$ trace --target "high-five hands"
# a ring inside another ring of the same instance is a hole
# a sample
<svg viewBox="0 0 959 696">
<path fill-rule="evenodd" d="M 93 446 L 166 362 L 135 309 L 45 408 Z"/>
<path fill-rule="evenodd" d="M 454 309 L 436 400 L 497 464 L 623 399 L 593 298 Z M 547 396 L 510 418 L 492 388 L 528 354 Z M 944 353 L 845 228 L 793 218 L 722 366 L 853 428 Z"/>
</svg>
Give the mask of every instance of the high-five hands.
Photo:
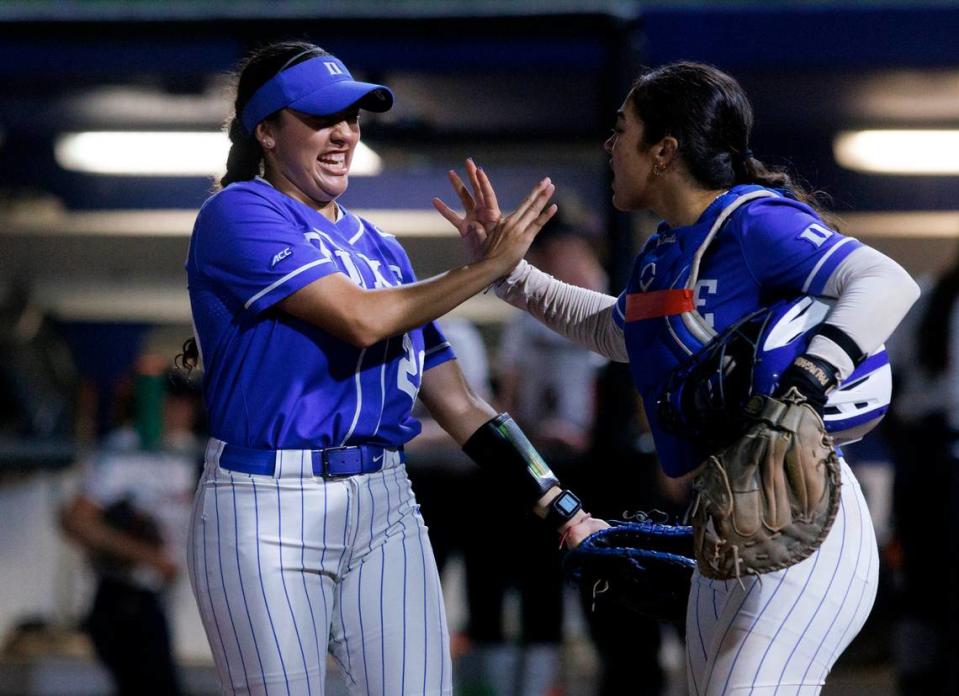
<svg viewBox="0 0 959 696">
<path fill-rule="evenodd" d="M 507 275 L 525 255 L 532 241 L 545 224 L 558 211 L 555 204 L 547 205 L 556 188 L 548 178 L 541 180 L 513 212 L 503 217 L 500 210 L 495 191 L 485 172 L 476 166 L 472 159 L 466 159 L 466 170 L 472 194 L 457 173 L 451 170 L 447 175 L 464 208 L 464 214 L 460 215 L 438 198 L 433 198 L 433 204 L 437 211 L 457 229 L 464 242 L 471 261 L 486 259 L 502 260 L 504 267 L 503 275 Z"/>
</svg>

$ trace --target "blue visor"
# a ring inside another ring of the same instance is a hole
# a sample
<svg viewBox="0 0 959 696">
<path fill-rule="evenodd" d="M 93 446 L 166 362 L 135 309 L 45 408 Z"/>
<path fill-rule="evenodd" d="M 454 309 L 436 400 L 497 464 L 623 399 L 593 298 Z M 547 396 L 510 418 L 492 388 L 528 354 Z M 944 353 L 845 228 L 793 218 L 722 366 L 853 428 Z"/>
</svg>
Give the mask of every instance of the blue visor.
<svg viewBox="0 0 959 696">
<path fill-rule="evenodd" d="M 369 111 L 384 112 L 390 109 L 393 103 L 393 95 L 390 89 L 381 85 L 355 81 L 343 63 L 331 55 L 321 55 L 281 71 L 258 89 L 243 109 L 241 117 L 243 127 L 248 134 L 252 134 L 256 126 L 269 115 L 283 108 L 289 108 L 315 116 L 323 116 L 335 114 L 355 104 Z"/>
</svg>

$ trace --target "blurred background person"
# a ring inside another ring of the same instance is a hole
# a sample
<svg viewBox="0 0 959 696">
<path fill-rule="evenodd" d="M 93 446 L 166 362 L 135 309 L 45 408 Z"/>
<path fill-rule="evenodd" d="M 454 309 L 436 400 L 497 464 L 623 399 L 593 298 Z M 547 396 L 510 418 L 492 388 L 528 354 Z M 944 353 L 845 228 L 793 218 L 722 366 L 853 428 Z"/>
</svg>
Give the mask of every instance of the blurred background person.
<svg viewBox="0 0 959 696">
<path fill-rule="evenodd" d="M 934 280 L 926 279 L 927 291 L 910 316 L 909 332 L 893 344 L 896 366 L 897 390 L 890 432 L 896 466 L 892 508 L 894 535 L 887 557 L 898 569 L 895 599 L 896 626 L 892 643 L 899 693 L 935 696 L 959 693 L 955 662 L 957 643 L 957 564 L 942 560 L 955 558 L 959 545 L 959 300 L 959 257 L 954 257 L 950 266 Z"/>
<path fill-rule="evenodd" d="M 462 537 L 459 511 L 462 503 L 451 491 L 460 491 L 472 474 L 475 464 L 429 414 L 423 405 L 418 402 L 413 412 L 422 424 L 422 432 L 405 447 L 409 459 L 407 465 L 424 518 L 429 526 L 429 534 L 440 573 L 444 570 L 448 559 L 462 550 Z M 467 318 L 448 316 L 437 322 L 456 355 L 467 382 L 475 393 L 485 400 L 492 401 L 489 365 L 485 343 L 478 327 Z"/>
<path fill-rule="evenodd" d="M 426 408 L 418 403 L 413 414 L 422 424 L 422 432 L 406 446 L 408 472 L 425 521 L 439 572 L 443 575 L 444 595 L 454 596 L 448 617 L 452 656 L 454 660 L 469 650 L 468 640 L 463 625 L 465 610 L 463 604 L 464 588 L 458 586 L 452 590 L 446 585 L 451 579 L 444 573 L 451 558 L 462 558 L 464 536 L 462 511 L 464 497 L 473 498 L 469 492 L 475 472 L 476 465 L 430 415 Z M 468 384 L 475 393 L 488 402 L 492 402 L 492 390 L 486 345 L 480 330 L 475 323 L 465 318 L 449 315 L 437 322 L 455 354 Z M 467 673 L 464 678 L 474 678 Z"/>
<path fill-rule="evenodd" d="M 562 338 L 526 313 L 513 314 L 503 329 L 496 361 L 499 404 L 527 428 L 540 450 L 554 458 L 571 459 L 584 453 L 589 446 L 595 408 L 595 381 L 598 369 L 605 363 L 604 359 Z M 558 220 L 553 220 L 533 242 L 528 258 L 545 272 L 567 282 L 597 290 L 607 290 L 607 279 L 595 248 L 597 232 L 583 215 L 581 223 L 574 223 L 575 213 L 569 213 L 570 203 L 561 203 L 563 212 Z"/>
<path fill-rule="evenodd" d="M 186 541 L 192 497 L 198 475 L 201 450 L 195 430 L 200 395 L 190 383 L 165 367 L 162 357 L 141 359 L 135 379 L 133 419 L 110 432 L 85 461 L 81 490 L 64 508 L 60 522 L 67 536 L 86 551 L 97 581 L 96 593 L 84 627 L 92 640 L 97 655 L 110 673 L 120 695 L 182 693 L 174 658 L 167 602 L 185 564 Z"/>
<path fill-rule="evenodd" d="M 466 526 L 465 551 L 468 610 L 468 635 L 482 674 L 483 692 L 497 696 L 544 696 L 557 693 L 561 687 L 564 593 L 561 558 L 551 531 L 530 515 L 505 510 L 490 518 L 475 518 Z M 578 469 L 589 464 L 585 457 L 590 445 L 595 409 L 595 380 L 604 360 L 558 336 L 524 312 L 515 314 L 504 326 L 494 367 L 498 377 L 498 405 L 514 417 L 562 480 L 575 478 Z M 548 224 L 532 244 L 528 258 L 543 270 L 563 280 L 604 291 L 608 282 L 595 250 L 595 227 L 571 200 L 560 204 L 564 213 Z M 486 471 L 473 470 L 471 497 L 476 502 L 498 498 L 503 483 Z M 519 636 L 509 636 L 504 600 L 512 588 L 519 596 Z M 491 536 L 515 541 L 502 547 L 502 557 L 491 562 L 488 543 Z"/>
</svg>

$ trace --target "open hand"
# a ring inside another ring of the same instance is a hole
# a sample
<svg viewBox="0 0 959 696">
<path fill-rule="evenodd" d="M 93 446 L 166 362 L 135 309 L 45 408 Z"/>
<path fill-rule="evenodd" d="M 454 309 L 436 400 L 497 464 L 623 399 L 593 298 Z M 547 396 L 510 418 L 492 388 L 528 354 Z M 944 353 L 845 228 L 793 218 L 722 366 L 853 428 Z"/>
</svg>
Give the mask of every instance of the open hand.
<svg viewBox="0 0 959 696">
<path fill-rule="evenodd" d="M 464 207 L 464 215 L 460 215 L 450 208 L 438 197 L 433 199 L 433 204 L 437 211 L 457 229 L 466 247 L 471 262 L 481 258 L 487 235 L 487 230 L 500 221 L 501 214 L 495 192 L 489 179 L 483 170 L 477 167 L 472 158 L 467 158 L 465 165 L 466 171 L 472 190 L 472 194 L 455 170 L 449 170 L 448 177 L 452 186 Z"/>
<path fill-rule="evenodd" d="M 500 210 L 495 191 L 484 171 L 476 166 L 470 158 L 465 163 L 472 194 L 455 170 L 449 172 L 450 181 L 464 207 L 464 214 L 460 215 L 438 198 L 434 198 L 433 203 L 438 212 L 458 230 L 464 242 L 471 262 L 497 257 L 505 262 L 504 275 L 508 274 L 523 257 L 534 237 L 557 210 L 556 204 L 547 205 L 555 189 L 549 178 L 545 178 L 536 185 L 513 213 L 503 216 Z"/>
</svg>

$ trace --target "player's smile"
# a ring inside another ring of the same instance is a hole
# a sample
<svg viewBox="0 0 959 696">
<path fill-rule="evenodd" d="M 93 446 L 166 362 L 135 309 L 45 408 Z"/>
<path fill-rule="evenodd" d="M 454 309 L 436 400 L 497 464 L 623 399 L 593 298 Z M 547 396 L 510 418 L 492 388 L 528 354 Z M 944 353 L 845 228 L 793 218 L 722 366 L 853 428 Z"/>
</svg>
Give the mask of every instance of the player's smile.
<svg viewBox="0 0 959 696">
<path fill-rule="evenodd" d="M 347 176 L 351 160 L 352 150 L 345 150 L 343 151 L 338 151 L 321 154 L 317 159 L 318 165 L 335 176 Z"/>
<path fill-rule="evenodd" d="M 329 116 L 313 116 L 290 109 L 284 110 L 276 127 L 270 126 L 270 135 L 275 139 L 275 146 L 268 154 L 268 178 L 278 189 L 316 209 L 335 215 L 335 207 L 330 204 L 347 189 L 352 156 L 360 138 L 360 130 L 357 106 Z"/>
</svg>

